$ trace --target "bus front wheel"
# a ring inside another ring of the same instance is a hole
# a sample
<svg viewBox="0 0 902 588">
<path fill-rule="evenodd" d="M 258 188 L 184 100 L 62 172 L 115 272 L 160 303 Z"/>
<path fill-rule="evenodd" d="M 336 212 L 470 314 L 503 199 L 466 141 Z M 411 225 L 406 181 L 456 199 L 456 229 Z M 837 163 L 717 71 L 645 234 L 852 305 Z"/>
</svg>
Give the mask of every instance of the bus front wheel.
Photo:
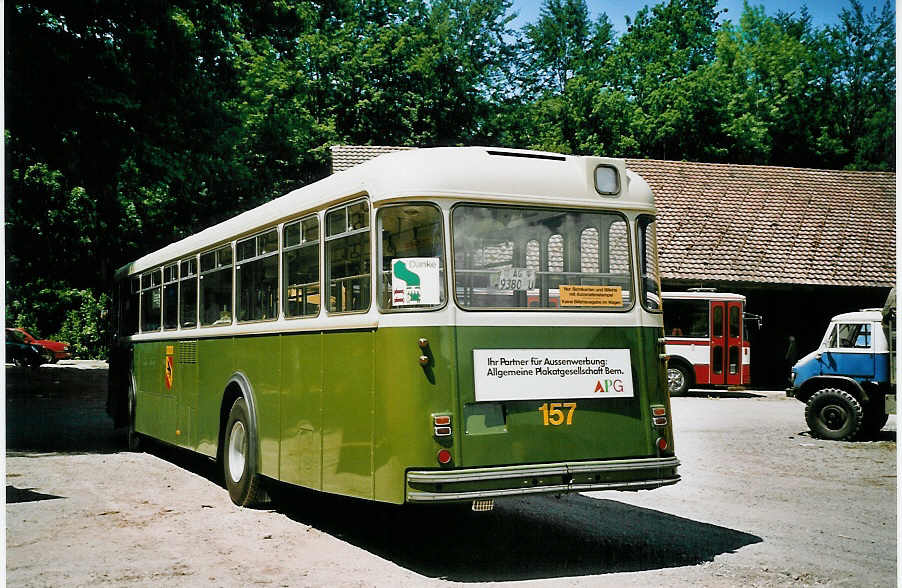
<svg viewBox="0 0 902 588">
<path fill-rule="evenodd" d="M 864 412 L 861 404 L 853 395 L 841 389 L 835 388 L 824 388 L 814 393 L 806 403 L 805 414 L 806 421 L 813 435 L 819 438 L 833 440 L 852 440 L 864 422 Z"/>
<path fill-rule="evenodd" d="M 263 502 L 265 495 L 261 478 L 257 472 L 257 441 L 250 426 L 249 412 L 244 398 L 240 397 L 234 402 L 230 411 L 224 435 L 223 466 L 225 481 L 232 501 L 238 506 L 253 507 Z"/>
<path fill-rule="evenodd" d="M 667 367 L 668 387 L 670 396 L 682 396 L 688 391 L 690 384 L 690 375 L 687 369 L 682 364 L 674 364 Z"/>
</svg>

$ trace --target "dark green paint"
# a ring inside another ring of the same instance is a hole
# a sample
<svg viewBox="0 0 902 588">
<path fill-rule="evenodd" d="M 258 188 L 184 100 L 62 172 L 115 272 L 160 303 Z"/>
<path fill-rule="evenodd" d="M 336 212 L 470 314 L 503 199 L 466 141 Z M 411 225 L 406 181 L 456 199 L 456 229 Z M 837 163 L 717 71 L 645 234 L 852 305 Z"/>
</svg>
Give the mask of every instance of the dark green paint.
<svg viewBox="0 0 902 588">
<path fill-rule="evenodd" d="M 135 374 L 138 385 L 138 431 L 216 457 L 224 394 L 230 378 L 240 373 L 251 386 L 259 441 L 261 474 L 322 491 L 398 503 L 405 502 L 406 470 L 438 469 L 437 452 L 447 447 L 454 457 L 450 468 L 657 456 L 655 441 L 659 433 L 651 426 L 650 404 L 668 405 L 663 369 L 657 359 L 660 328 L 541 327 L 412 327 L 343 332 L 320 332 L 198 340 L 195 363 L 180 362 L 180 341 L 135 344 Z M 630 348 L 636 398 L 596 400 L 578 398 L 572 425 L 544 426 L 539 401 L 474 403 L 473 348 L 519 349 L 524 348 Z M 433 436 L 433 415 L 452 415 L 453 436 L 442 438 Z M 166 345 L 176 347 L 173 390 L 164 387 Z M 432 358 L 426 368 L 419 363 L 420 355 Z M 420 338 L 429 342 L 424 350 L 418 344 Z M 669 425 L 665 432 L 673 447 Z"/>
</svg>

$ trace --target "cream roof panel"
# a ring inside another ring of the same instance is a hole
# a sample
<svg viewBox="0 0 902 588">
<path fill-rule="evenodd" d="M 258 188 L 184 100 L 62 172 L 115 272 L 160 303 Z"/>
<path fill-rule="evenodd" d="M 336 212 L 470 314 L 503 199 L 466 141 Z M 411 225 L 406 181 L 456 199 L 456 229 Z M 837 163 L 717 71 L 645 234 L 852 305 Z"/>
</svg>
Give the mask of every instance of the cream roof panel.
<svg viewBox="0 0 902 588">
<path fill-rule="evenodd" d="M 448 147 L 401 151 L 385 154 L 306 186 L 165 247 L 119 269 L 116 276 L 138 272 L 212 248 L 227 241 L 257 232 L 267 227 L 361 194 L 368 194 L 375 205 L 396 198 L 421 197 L 427 198 L 438 197 L 463 198 L 493 202 L 524 202 L 536 204 L 654 211 L 654 201 L 648 184 L 634 172 L 628 171 L 622 159 L 569 156 L 543 152 L 481 147 Z M 615 196 L 602 196 L 594 190 L 594 172 L 599 165 L 615 166 L 621 177 L 621 193 Z"/>
<path fill-rule="evenodd" d="M 548 204 L 650 209 L 654 204 L 649 185 L 634 172 L 628 172 L 622 159 L 568 156 L 553 153 L 496 148 L 469 147 L 421 149 L 388 153 L 338 174 L 364 174 L 372 201 L 379 202 L 397 197 L 426 196 L 468 197 L 499 201 L 538 201 Z M 594 188 L 594 171 L 600 164 L 615 167 L 619 172 L 623 186 L 620 194 L 611 197 L 599 195 Z"/>
</svg>

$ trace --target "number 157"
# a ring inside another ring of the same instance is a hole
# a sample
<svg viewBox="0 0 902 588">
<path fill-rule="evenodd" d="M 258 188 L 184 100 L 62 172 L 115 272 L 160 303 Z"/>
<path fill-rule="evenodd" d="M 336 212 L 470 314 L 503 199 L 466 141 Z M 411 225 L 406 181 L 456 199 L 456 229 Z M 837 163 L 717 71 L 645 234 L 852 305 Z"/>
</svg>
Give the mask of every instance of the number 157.
<svg viewBox="0 0 902 588">
<path fill-rule="evenodd" d="M 573 416 L 577 405 L 576 403 L 544 403 L 537 409 L 542 413 L 544 426 L 558 426 L 562 424 L 571 425 Z M 568 410 L 566 419 L 561 407 Z"/>
</svg>

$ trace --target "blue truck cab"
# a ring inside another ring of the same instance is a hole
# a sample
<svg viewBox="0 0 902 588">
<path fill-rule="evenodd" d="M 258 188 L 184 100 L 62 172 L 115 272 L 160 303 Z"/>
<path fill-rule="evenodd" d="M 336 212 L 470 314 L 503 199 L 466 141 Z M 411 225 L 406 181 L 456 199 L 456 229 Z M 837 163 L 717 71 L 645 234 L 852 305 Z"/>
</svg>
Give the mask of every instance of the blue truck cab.
<svg viewBox="0 0 902 588">
<path fill-rule="evenodd" d="M 841 314 L 833 317 L 818 348 L 800 359 L 792 368 L 787 396 L 794 397 L 806 404 L 805 416 L 812 435 L 820 438 L 842 440 L 872 436 L 884 426 L 890 412 L 895 412 L 895 383 L 890 363 L 894 338 L 890 325 L 894 320 L 894 303 L 891 321 L 885 321 L 886 309 L 869 309 Z"/>
</svg>

